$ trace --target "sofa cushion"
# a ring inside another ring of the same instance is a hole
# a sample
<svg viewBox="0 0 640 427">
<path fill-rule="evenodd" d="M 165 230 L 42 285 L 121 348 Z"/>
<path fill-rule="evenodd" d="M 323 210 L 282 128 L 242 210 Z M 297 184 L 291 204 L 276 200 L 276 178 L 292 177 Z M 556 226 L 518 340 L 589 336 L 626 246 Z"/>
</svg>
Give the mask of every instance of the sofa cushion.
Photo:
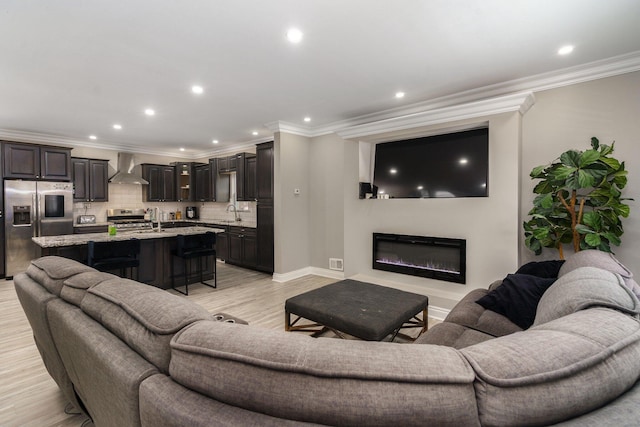
<svg viewBox="0 0 640 427">
<path fill-rule="evenodd" d="M 416 344 L 428 344 L 441 345 L 459 349 L 482 342 L 495 338 L 495 336 L 467 327 L 451 322 L 442 322 L 433 326 L 429 330 L 418 337 L 413 343 Z"/>
<path fill-rule="evenodd" d="M 503 281 L 502 285 L 491 291 L 481 298 L 477 300 L 477 303 L 486 309 L 491 310 L 504 316 L 523 329 L 530 327 L 533 323 L 536 315 L 536 310 L 539 300 L 547 289 L 556 279 L 540 277 L 524 274 L 509 274 Z"/>
<path fill-rule="evenodd" d="M 177 334 L 171 342 L 172 351 L 170 375 L 179 384 L 224 403 L 268 415 L 293 420 L 332 425 L 479 426 L 473 383 L 474 374 L 457 350 L 443 346 L 421 345 L 315 338 L 304 335 L 211 321 L 201 321 L 188 326 Z"/>
<path fill-rule="evenodd" d="M 64 281 L 60 296 L 63 299 L 79 307 L 88 289 L 106 280 L 117 278 L 115 275 L 108 273 L 96 271 L 88 271 L 72 276 Z"/>
<path fill-rule="evenodd" d="M 530 329 L 474 345 L 460 350 L 474 368 L 477 376 L 476 387 L 479 413 L 482 424 L 496 426 L 522 425 L 525 419 L 527 425 L 548 425 L 587 413 L 608 403 L 633 386 L 640 376 L 640 325 L 635 319 L 621 312 L 601 307 L 596 307 L 574 313 Z"/>
<path fill-rule="evenodd" d="M 559 276 L 563 276 L 578 268 L 587 266 L 600 268 L 620 275 L 624 280 L 625 285 L 640 299 L 640 286 L 633 278 L 633 273 L 615 258 L 613 254 L 596 250 L 583 250 L 570 256 L 560 269 Z"/>
<path fill-rule="evenodd" d="M 94 271 L 94 269 L 71 259 L 55 256 L 48 256 L 32 260 L 25 273 L 34 280 L 44 286 L 48 291 L 57 296 L 60 296 L 64 281 L 72 276 L 83 272 Z"/>
<path fill-rule="evenodd" d="M 640 314 L 640 304 L 635 296 L 626 286 L 621 276 L 595 267 L 581 267 L 563 275 L 548 289 L 542 297 L 538 306 L 534 325 L 539 325 L 589 307 L 598 306 L 613 308 L 631 314 Z"/>
<path fill-rule="evenodd" d="M 126 279 L 116 278 L 104 281 L 88 289 L 81 305 L 82 310 L 99 322 L 163 372 L 168 372 L 170 355 L 169 343 L 174 334 L 187 325 L 197 320 L 210 319 L 210 314 L 203 308 L 182 297 L 170 294 L 163 290 Z"/>
<path fill-rule="evenodd" d="M 486 309 L 475 302 L 486 295 L 489 291 L 479 288 L 471 291 L 458 302 L 447 316 L 445 322 L 454 323 L 472 329 L 476 330 L 495 337 L 504 335 L 523 330 L 506 317 L 493 311 Z"/>
<path fill-rule="evenodd" d="M 527 263 L 521 266 L 514 274 L 526 274 L 546 278 L 557 278 L 561 267 L 565 261 L 563 260 L 549 260 L 545 261 L 535 261 Z"/>
</svg>

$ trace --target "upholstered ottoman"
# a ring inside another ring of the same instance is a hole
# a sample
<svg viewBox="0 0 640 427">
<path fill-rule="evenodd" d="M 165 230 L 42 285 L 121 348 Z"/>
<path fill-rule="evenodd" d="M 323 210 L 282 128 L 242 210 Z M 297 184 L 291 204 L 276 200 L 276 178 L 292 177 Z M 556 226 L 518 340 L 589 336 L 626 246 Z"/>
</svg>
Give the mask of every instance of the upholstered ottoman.
<svg viewBox="0 0 640 427">
<path fill-rule="evenodd" d="M 311 332 L 316 336 L 329 329 L 342 338 L 342 332 L 367 341 L 381 341 L 391 334 L 391 341 L 399 334 L 400 329 L 421 327 L 420 334 L 427 330 L 428 319 L 427 317 L 429 300 L 427 296 L 354 280 L 344 280 L 302 294 L 288 299 L 285 303 L 285 330 Z M 298 325 L 301 317 L 315 323 Z M 291 315 L 298 316 L 291 322 Z M 417 317 L 422 311 L 422 319 Z"/>
</svg>

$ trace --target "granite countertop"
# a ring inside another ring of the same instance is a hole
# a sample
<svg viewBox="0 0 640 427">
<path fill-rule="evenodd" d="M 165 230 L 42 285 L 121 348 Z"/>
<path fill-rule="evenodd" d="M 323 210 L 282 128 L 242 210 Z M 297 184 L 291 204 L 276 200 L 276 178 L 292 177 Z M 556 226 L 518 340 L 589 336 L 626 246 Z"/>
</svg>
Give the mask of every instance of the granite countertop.
<svg viewBox="0 0 640 427">
<path fill-rule="evenodd" d="M 172 224 L 183 223 L 192 223 L 206 225 L 221 225 L 228 226 L 226 225 L 241 227 L 254 228 L 258 227 L 255 220 L 248 220 L 238 221 L 222 219 L 183 219 L 181 220 L 172 220 L 162 221 L 162 224 L 168 223 Z M 80 228 L 84 227 L 105 226 L 112 224 L 112 222 L 98 222 L 100 223 L 88 224 L 80 224 L 74 223 L 74 227 Z M 154 224 L 156 223 L 154 220 Z"/>
<path fill-rule="evenodd" d="M 223 219 L 184 219 L 182 220 L 173 220 L 163 221 L 162 224 L 167 223 L 177 223 L 186 222 L 207 225 L 218 225 L 231 226 L 251 228 L 257 228 L 256 220 L 246 220 L 238 221 Z"/>
<path fill-rule="evenodd" d="M 202 234 L 208 232 L 220 233 L 226 231 L 222 229 L 195 226 L 193 227 L 186 227 L 162 229 L 159 233 L 151 230 L 118 232 L 114 237 L 105 232 L 101 233 L 75 234 L 54 236 L 34 237 L 32 239 L 37 245 L 43 248 L 73 246 L 86 244 L 89 240 L 101 242 L 129 240 L 128 239 L 135 238 L 143 240 L 175 237 L 179 234 L 187 235 Z"/>
</svg>

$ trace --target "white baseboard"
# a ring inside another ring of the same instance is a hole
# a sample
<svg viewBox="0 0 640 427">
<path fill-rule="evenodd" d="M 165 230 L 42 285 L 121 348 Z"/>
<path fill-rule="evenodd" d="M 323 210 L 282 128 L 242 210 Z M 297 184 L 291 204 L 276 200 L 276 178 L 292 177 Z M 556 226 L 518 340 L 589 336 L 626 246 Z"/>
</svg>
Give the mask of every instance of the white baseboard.
<svg viewBox="0 0 640 427">
<path fill-rule="evenodd" d="M 441 321 L 443 321 L 449 313 L 451 311 L 448 309 L 429 305 L 429 309 L 428 316 L 434 319 Z"/>
<path fill-rule="evenodd" d="M 273 281 L 281 283 L 296 279 L 308 275 L 314 275 L 331 278 L 338 280 L 344 279 L 344 274 L 343 272 L 309 266 L 301 269 L 285 273 L 274 273 L 272 277 Z"/>
</svg>

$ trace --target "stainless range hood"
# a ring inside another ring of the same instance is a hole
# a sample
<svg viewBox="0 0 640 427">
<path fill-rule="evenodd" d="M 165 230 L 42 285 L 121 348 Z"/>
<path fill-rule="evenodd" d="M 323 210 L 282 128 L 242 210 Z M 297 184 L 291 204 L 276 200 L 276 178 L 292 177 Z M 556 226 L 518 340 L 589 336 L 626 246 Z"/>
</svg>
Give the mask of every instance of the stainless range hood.
<svg viewBox="0 0 640 427">
<path fill-rule="evenodd" d="M 121 152 L 122 153 L 118 153 L 117 172 L 110 178 L 109 182 L 117 184 L 150 184 L 145 180 L 132 172 L 135 165 L 134 162 L 134 158 L 133 154 Z"/>
</svg>

